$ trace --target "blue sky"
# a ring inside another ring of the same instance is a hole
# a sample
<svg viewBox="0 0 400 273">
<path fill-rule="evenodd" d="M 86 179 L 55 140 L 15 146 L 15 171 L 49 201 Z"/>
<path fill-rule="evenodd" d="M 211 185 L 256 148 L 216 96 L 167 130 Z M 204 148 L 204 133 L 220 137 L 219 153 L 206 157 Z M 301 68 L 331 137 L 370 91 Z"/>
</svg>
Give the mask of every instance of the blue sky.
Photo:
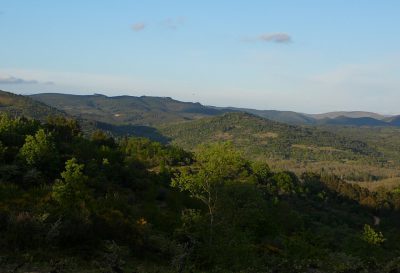
<svg viewBox="0 0 400 273">
<path fill-rule="evenodd" d="M 198 101 L 202 104 L 286 110 L 314 113 L 338 110 L 363 110 L 391 114 L 400 114 L 398 107 L 400 100 L 400 0 L 344 0 L 320 1 L 314 0 L 238 1 L 190 1 L 186 0 L 108 1 L 72 0 L 66 1 L 24 0 L 0 0 L 0 89 L 25 94 L 44 92 L 58 92 L 79 94 L 136 95 L 167 96 L 186 101 Z"/>
</svg>

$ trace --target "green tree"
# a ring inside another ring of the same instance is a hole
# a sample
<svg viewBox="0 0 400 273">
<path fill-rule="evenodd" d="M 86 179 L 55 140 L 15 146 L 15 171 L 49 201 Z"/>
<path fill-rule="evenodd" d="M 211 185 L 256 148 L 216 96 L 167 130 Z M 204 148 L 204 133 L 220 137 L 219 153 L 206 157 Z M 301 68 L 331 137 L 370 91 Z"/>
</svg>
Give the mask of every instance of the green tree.
<svg viewBox="0 0 400 273">
<path fill-rule="evenodd" d="M 86 184 L 88 177 L 83 174 L 84 164 L 79 164 L 74 157 L 66 162 L 65 167 L 65 171 L 61 173 L 62 179 L 55 181 L 57 182 L 53 185 L 52 194 L 53 199 L 58 203 L 65 212 L 75 212 L 78 210 L 86 209 L 87 201 L 89 195 L 88 190 Z"/>
<path fill-rule="evenodd" d="M 21 147 L 20 152 L 21 156 L 28 166 L 37 168 L 44 171 L 52 171 L 58 162 L 58 153 L 54 142 L 51 134 L 47 134 L 43 129 L 39 129 L 34 136 L 28 135 L 25 140 L 25 144 Z"/>
<path fill-rule="evenodd" d="M 176 187 L 184 191 L 188 191 L 192 197 L 198 199 L 205 204 L 208 210 L 209 220 L 209 242 L 212 244 L 215 215 L 217 208 L 218 200 L 225 185 L 232 180 L 240 180 L 248 176 L 249 165 L 247 161 L 243 159 L 240 153 L 234 150 L 230 143 L 219 143 L 206 146 L 201 146 L 195 156 L 195 163 L 191 166 L 187 168 L 183 168 L 180 173 L 172 182 L 172 186 Z"/>
</svg>

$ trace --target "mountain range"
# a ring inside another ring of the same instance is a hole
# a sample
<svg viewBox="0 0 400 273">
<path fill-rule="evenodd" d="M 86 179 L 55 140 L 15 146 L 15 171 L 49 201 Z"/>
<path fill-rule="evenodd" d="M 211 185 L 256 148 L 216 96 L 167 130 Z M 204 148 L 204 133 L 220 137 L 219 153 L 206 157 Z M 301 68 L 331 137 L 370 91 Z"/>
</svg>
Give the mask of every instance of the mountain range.
<svg viewBox="0 0 400 273">
<path fill-rule="evenodd" d="M 300 125 L 333 125 L 356 126 L 400 126 L 400 116 L 386 116 L 375 113 L 358 111 L 342 112 L 333 112 L 321 114 L 307 114 L 290 111 L 262 110 L 243 108 L 206 106 L 199 103 L 187 102 L 178 101 L 168 97 L 159 97 L 143 96 L 139 97 L 131 96 L 120 96 L 110 97 L 98 94 L 90 95 L 74 95 L 50 93 L 43 93 L 29 96 L 32 99 L 53 107 L 62 111 L 72 116 L 83 119 L 92 120 L 113 124 L 123 124 L 146 125 L 152 126 L 160 124 L 194 120 L 201 118 L 220 115 L 229 112 L 244 112 L 275 121 L 291 124 Z"/>
</svg>

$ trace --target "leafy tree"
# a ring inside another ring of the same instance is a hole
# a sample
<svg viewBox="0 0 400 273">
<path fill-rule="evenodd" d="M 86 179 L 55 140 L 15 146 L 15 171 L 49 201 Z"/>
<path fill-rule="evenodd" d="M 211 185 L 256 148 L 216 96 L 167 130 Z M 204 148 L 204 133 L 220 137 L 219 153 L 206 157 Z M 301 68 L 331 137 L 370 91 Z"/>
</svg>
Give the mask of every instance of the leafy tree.
<svg viewBox="0 0 400 273">
<path fill-rule="evenodd" d="M 249 167 L 247 161 L 243 159 L 240 153 L 234 150 L 232 144 L 228 143 L 219 143 L 206 146 L 201 146 L 195 157 L 195 163 L 190 167 L 182 169 L 180 173 L 172 182 L 172 186 L 176 187 L 184 191 L 188 191 L 192 197 L 198 199 L 205 204 L 208 210 L 209 220 L 209 242 L 212 244 L 214 223 L 217 206 L 221 192 L 226 184 L 233 180 L 239 180 L 247 176 Z"/>
<path fill-rule="evenodd" d="M 28 166 L 36 168 L 43 171 L 52 171 L 57 164 L 58 158 L 58 153 L 54 142 L 51 134 L 47 134 L 43 129 L 39 129 L 34 136 L 30 135 L 26 137 L 25 143 L 20 150 L 20 154 L 21 156 Z"/>
<path fill-rule="evenodd" d="M 47 118 L 47 121 L 45 125 L 45 128 L 53 134 L 56 140 L 61 141 L 70 142 L 75 137 L 79 136 L 80 133 L 81 135 L 81 130 L 80 126 L 76 120 L 75 119 L 71 119 L 60 116 L 51 116 Z"/>
<path fill-rule="evenodd" d="M 65 167 L 65 171 L 61 173 L 62 180 L 57 180 L 53 187 L 52 192 L 52 196 L 57 203 L 66 211 L 75 212 L 78 210 L 86 208 L 86 202 L 88 198 L 89 194 L 86 184 L 88 177 L 83 174 L 84 164 L 79 164 L 74 157 L 66 162 Z"/>
</svg>

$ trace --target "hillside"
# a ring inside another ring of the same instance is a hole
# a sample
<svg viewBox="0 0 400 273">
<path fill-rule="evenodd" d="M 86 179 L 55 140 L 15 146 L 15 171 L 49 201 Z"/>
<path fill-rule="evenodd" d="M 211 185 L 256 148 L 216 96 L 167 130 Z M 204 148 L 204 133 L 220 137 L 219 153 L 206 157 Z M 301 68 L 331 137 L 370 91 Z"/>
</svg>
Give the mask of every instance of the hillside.
<svg viewBox="0 0 400 273">
<path fill-rule="evenodd" d="M 227 113 L 221 116 L 209 118 L 178 124 L 160 126 L 158 131 L 176 145 L 192 150 L 200 144 L 211 143 L 218 141 L 232 141 L 236 147 L 242 150 L 247 158 L 267 161 L 272 168 L 282 170 L 290 170 L 298 174 L 309 171 L 321 173 L 326 173 L 338 175 L 348 181 L 375 181 L 400 176 L 398 156 L 396 152 L 388 152 L 388 147 L 398 142 L 392 140 L 386 145 L 379 144 L 378 137 L 374 137 L 374 131 L 370 132 L 370 137 L 374 141 L 368 141 L 356 134 L 347 133 L 346 128 L 350 129 L 354 127 L 339 127 L 344 133 L 337 134 L 334 129 L 336 126 L 327 127 L 301 126 L 289 125 L 265 119 L 246 113 Z M 375 127 L 379 128 L 393 128 L 391 127 Z M 368 131 L 368 127 L 363 128 Z"/>
<path fill-rule="evenodd" d="M 227 112 L 244 112 L 252 114 L 261 117 L 275 121 L 290 124 L 306 124 L 310 125 L 315 123 L 316 121 L 314 118 L 306 114 L 299 113 L 291 111 L 266 110 L 260 110 L 245 108 L 239 108 L 231 107 L 223 108 L 225 107 L 220 107 L 216 109 L 223 110 Z"/>
<path fill-rule="evenodd" d="M 73 95 L 48 93 L 29 96 L 33 99 L 62 110 L 71 115 L 81 119 L 93 120 L 116 125 L 126 124 L 141 125 L 152 125 L 190 120 L 221 114 L 223 111 L 204 106 L 199 103 L 182 102 L 166 97 L 155 97 L 143 96 L 139 97 L 129 96 L 121 96 L 109 97 L 97 94 L 93 95 Z"/>
<path fill-rule="evenodd" d="M 364 143 L 359 141 L 337 136 L 336 134 L 310 127 L 303 127 L 284 124 L 258 117 L 254 115 L 246 113 L 228 113 L 221 116 L 203 119 L 186 123 L 163 126 L 159 129 L 163 134 L 172 139 L 174 143 L 186 148 L 191 149 L 202 143 L 218 141 L 232 141 L 237 145 L 244 148 L 248 154 L 254 157 L 259 156 L 276 157 L 284 159 L 287 158 L 293 158 L 315 160 L 321 157 L 331 158 L 352 159 L 364 156 L 379 156 L 379 153 Z"/>
<path fill-rule="evenodd" d="M 0 90 L 0 113 L 6 113 L 12 117 L 21 116 L 38 119 L 43 121 L 49 116 L 63 116 L 67 115 L 63 112 L 47 105 L 43 103 L 33 100 L 28 97 Z"/>
</svg>

